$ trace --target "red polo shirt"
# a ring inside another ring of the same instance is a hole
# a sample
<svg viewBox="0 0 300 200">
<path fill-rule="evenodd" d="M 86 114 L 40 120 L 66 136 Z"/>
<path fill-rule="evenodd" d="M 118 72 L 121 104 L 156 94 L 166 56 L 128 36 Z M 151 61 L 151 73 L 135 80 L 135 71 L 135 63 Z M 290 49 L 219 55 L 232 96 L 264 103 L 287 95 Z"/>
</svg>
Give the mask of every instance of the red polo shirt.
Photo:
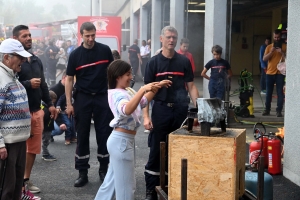
<svg viewBox="0 0 300 200">
<path fill-rule="evenodd" d="M 180 49 L 176 52 L 183 55 L 184 55 L 190 60 L 193 72 L 195 72 L 195 66 L 193 57 L 191 53 L 187 52 L 183 53 L 185 52 L 182 52 Z"/>
</svg>

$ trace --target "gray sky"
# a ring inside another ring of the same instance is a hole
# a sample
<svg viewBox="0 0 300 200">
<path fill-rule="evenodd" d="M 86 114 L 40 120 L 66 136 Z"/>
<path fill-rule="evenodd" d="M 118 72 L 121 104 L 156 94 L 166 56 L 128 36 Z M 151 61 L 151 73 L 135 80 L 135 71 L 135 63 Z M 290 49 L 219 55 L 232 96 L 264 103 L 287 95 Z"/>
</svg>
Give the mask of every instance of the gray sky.
<svg viewBox="0 0 300 200">
<path fill-rule="evenodd" d="M 0 0 L 0 3 L 3 3 L 0 9 L 0 23 L 3 23 L 7 25 L 23 24 L 45 23 L 77 18 L 77 16 L 91 16 L 91 0 L 8 0 Z M 96 0 L 98 1 L 102 1 L 102 15 L 114 15 L 120 8 L 124 4 L 125 0 Z M 98 5 L 92 6 L 97 8 L 96 9 L 92 9 L 98 16 L 100 12 L 100 7 L 98 2 Z M 42 5 L 43 10 L 39 10 Z"/>
<path fill-rule="evenodd" d="M 36 1 L 38 5 L 40 5 L 44 7 L 46 12 L 51 10 L 52 9 L 54 5 L 58 4 L 62 4 L 67 6 L 68 8 L 68 15 L 67 19 L 70 19 L 75 18 L 79 15 L 72 9 L 72 4 L 75 0 L 71 1 L 73 0 L 39 0 L 37 1 Z M 86 2 L 86 7 L 83 7 L 82 10 L 85 11 L 86 15 L 90 15 L 90 0 L 77 0 L 78 1 L 82 1 Z"/>
<path fill-rule="evenodd" d="M 69 19 L 76 18 L 78 15 L 79 14 L 75 12 L 73 8 L 72 10 L 72 5 L 74 1 L 83 2 L 85 2 L 82 8 L 81 9 L 85 16 L 86 15 L 90 15 L 91 13 L 91 8 L 90 6 L 91 0 L 46 0 L 40 0 L 36 1 L 38 5 L 43 5 L 46 11 L 48 10 L 50 11 L 55 4 L 62 4 L 67 6 L 68 8 L 68 17 L 65 19 Z M 102 0 L 102 4 L 103 8 L 102 7 L 102 12 L 114 13 L 115 12 L 122 6 L 125 1 L 126 0 Z"/>
</svg>

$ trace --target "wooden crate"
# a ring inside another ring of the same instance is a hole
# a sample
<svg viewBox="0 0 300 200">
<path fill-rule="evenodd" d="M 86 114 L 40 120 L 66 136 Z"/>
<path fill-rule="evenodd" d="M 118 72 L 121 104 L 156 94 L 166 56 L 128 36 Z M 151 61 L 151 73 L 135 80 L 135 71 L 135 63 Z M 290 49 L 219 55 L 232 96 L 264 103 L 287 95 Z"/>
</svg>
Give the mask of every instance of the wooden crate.
<svg viewBox="0 0 300 200">
<path fill-rule="evenodd" d="M 188 161 L 187 174 L 188 172 L 187 185 L 188 191 L 187 196 L 189 200 L 221 200 L 237 200 L 243 195 L 245 187 L 245 171 L 246 137 L 246 129 L 227 129 L 226 134 L 218 134 L 208 137 L 194 135 L 198 130 L 194 131 L 194 133 L 189 133 L 183 128 L 170 134 L 169 137 L 168 175 L 168 200 L 180 200 L 181 194 L 181 159 L 185 157 Z M 220 130 L 212 128 L 211 134 L 214 134 Z"/>
</svg>

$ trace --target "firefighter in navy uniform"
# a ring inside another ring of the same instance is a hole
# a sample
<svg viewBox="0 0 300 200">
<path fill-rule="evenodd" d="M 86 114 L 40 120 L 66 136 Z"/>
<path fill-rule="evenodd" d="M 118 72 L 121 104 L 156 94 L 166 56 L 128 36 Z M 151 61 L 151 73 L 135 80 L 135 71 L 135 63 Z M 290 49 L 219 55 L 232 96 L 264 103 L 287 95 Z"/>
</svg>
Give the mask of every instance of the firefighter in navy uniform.
<svg viewBox="0 0 300 200">
<path fill-rule="evenodd" d="M 187 116 L 188 109 L 188 105 L 190 101 L 188 94 L 189 93 L 194 105 L 196 105 L 196 99 L 199 98 L 199 93 L 193 81 L 194 77 L 191 64 L 188 58 L 179 54 L 174 50 L 176 45 L 178 36 L 177 31 L 173 26 L 167 26 L 162 29 L 160 39 L 162 46 L 162 51 L 157 55 L 151 58 L 146 67 L 144 80 L 145 84 L 156 81 L 167 79 L 172 81 L 172 86 L 168 88 L 163 88 L 155 95 L 151 119 L 149 117 L 148 107 L 144 109 L 144 125 L 146 130 L 151 130 L 148 139 L 148 145 L 150 148 L 150 152 L 148 161 L 145 167 L 146 195 L 146 200 L 150 200 L 157 199 L 157 195 L 155 191 L 155 186 L 159 185 L 160 159 L 159 153 L 160 151 L 160 141 L 166 141 L 168 134 L 179 128 Z"/>
<path fill-rule="evenodd" d="M 139 65 L 142 64 L 142 61 L 140 53 L 140 49 L 137 45 L 138 41 L 136 38 L 133 45 L 129 47 L 128 52 L 128 56 L 130 64 L 131 64 L 133 76 L 134 81 L 138 72 Z"/>
<path fill-rule="evenodd" d="M 90 22 L 86 22 L 81 25 L 80 31 L 83 41 L 81 45 L 70 54 L 67 69 L 67 78 L 65 84 L 65 88 L 67 103 L 67 107 L 66 111 L 69 117 L 74 114 L 76 132 L 77 130 L 77 145 L 75 157 L 75 166 L 76 170 L 79 170 L 79 178 L 74 182 L 74 187 L 82 187 L 88 182 L 88 178 L 87 174 L 90 167 L 89 162 L 90 152 L 89 141 L 90 129 L 92 114 L 96 133 L 97 144 L 98 146 L 97 153 L 97 157 L 100 164 L 99 171 L 100 180 L 103 181 L 107 171 L 109 160 L 109 155 L 106 147 L 106 143 L 112 129 L 109 125 L 110 121 L 114 118 L 108 104 L 107 89 L 107 68 L 113 60 L 111 49 L 106 45 L 95 42 L 96 27 Z M 74 76 L 76 76 L 76 81 L 73 94 L 74 102 L 74 109 L 72 105 L 72 92 L 74 80 Z"/>
</svg>

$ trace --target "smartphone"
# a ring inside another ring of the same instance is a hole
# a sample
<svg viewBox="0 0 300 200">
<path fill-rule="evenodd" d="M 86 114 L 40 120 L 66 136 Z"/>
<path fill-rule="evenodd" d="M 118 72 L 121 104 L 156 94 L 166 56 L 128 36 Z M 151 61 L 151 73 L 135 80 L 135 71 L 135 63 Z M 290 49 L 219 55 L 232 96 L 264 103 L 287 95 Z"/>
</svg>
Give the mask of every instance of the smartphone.
<svg viewBox="0 0 300 200">
<path fill-rule="evenodd" d="M 281 41 L 277 41 L 276 43 L 275 41 L 273 46 L 276 48 L 282 48 L 282 42 Z"/>
</svg>

